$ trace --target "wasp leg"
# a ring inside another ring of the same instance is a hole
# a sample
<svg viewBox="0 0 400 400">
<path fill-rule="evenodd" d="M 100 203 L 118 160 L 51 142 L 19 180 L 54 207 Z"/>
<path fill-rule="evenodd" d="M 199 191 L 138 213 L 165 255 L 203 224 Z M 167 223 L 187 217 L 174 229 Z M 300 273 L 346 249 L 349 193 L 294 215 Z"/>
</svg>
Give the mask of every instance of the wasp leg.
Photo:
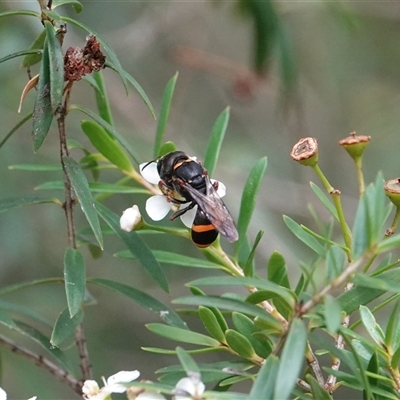
<svg viewBox="0 0 400 400">
<path fill-rule="evenodd" d="M 182 215 L 191 209 L 197 204 L 193 202 L 191 202 L 188 206 L 182 209 L 180 209 L 173 213 L 170 219 L 172 221 L 178 217 Z"/>
</svg>

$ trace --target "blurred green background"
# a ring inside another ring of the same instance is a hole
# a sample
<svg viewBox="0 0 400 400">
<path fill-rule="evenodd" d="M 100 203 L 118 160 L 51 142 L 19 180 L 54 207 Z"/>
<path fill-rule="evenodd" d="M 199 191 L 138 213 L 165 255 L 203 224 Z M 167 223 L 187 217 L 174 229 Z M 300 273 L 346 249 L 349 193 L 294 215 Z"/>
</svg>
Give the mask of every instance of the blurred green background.
<svg viewBox="0 0 400 400">
<path fill-rule="evenodd" d="M 71 7 L 65 5 L 61 14 L 76 18 L 99 34 L 113 47 L 123 66 L 143 87 L 158 113 L 165 84 L 179 70 L 179 75 L 166 134 L 182 150 L 201 159 L 205 151 L 211 129 L 218 115 L 229 105 L 231 109 L 229 126 L 214 177 L 227 185 L 225 201 L 233 216 L 237 217 L 244 182 L 251 168 L 260 157 L 268 156 L 268 170 L 258 200 L 251 227 L 252 241 L 260 229 L 265 231 L 257 257 L 260 273 L 272 250 L 278 250 L 285 255 L 294 283 L 299 275 L 299 260 L 308 261 L 309 255 L 283 225 L 282 214 L 290 215 L 299 222 L 312 224 L 306 204 L 316 201 L 308 183 L 317 180 L 310 169 L 299 166 L 289 158 L 290 149 L 300 137 L 313 136 L 319 141 L 321 167 L 333 185 L 341 190 L 346 214 L 351 224 L 355 209 L 358 191 L 354 169 L 350 158 L 336 143 L 352 131 L 373 137 L 365 155 L 364 166 L 366 182 L 373 181 L 378 171 L 382 171 L 386 180 L 399 175 L 400 77 L 400 5 L 396 2 L 273 2 L 281 32 L 272 42 L 273 48 L 262 76 L 255 76 L 253 61 L 258 14 L 244 14 L 236 2 L 208 1 L 115 2 L 83 1 L 84 11 L 77 17 Z M 89 287 L 99 303 L 85 311 L 87 340 L 96 379 L 103 375 L 108 376 L 120 370 L 140 369 L 143 378 L 155 379 L 154 370 L 177 362 L 174 358 L 142 352 L 141 346 L 176 347 L 174 342 L 165 342 L 145 329 L 143 324 L 159 320 L 126 299 L 97 287 Z M 62 275 L 63 255 L 67 241 L 63 211 L 53 205 L 39 205 L 0 214 L 0 286 L 22 281 Z M 59 154 L 57 130 L 53 128 L 38 154 L 33 154 L 29 122 L 17 132 L 0 151 L 0 197 L 30 194 L 43 181 L 62 179 L 59 172 L 34 173 L 9 170 L 9 165 L 25 163 L 57 163 Z M 84 249 L 89 276 L 115 279 L 145 291 L 166 302 L 189 291 L 182 284 L 202 275 L 203 271 L 165 266 L 171 285 L 170 297 L 155 287 L 134 261 L 115 259 L 112 254 L 124 248 L 121 242 L 106 236 L 104 254 L 100 260 L 92 260 L 90 254 Z M 107 69 L 104 74 L 117 128 L 146 162 L 152 158 L 152 144 L 157 125 L 138 95 L 132 89 L 128 99 L 118 75 Z M 46 372 L 7 350 L 1 350 L 2 386 L 9 392 L 9 398 L 71 399 L 78 397 Z M 20 93 L 27 81 L 26 72 L 19 67 L 21 58 L 0 64 L 0 140 L 33 106 L 34 94 L 30 93 L 24 103 L 21 115 L 17 114 Z M 28 48 L 42 28 L 38 20 L 31 17 L 0 18 L 0 57 Z M 63 286 L 52 285 L 21 291 L 7 298 L 33 307 L 52 323 L 66 304 Z M 197 255 L 198 251 L 190 242 L 153 235 L 145 238 L 152 247 Z M 71 101 L 95 110 L 93 90 L 84 81 L 75 84 Z M 135 203 L 144 205 L 144 196 L 117 195 L 106 203 L 116 214 Z M 86 33 L 69 25 L 63 48 L 84 45 Z M 83 115 L 72 114 L 68 120 L 68 136 L 89 145 L 78 127 Z M 38 9 L 35 1 L 2 1 L 0 12 L 15 9 Z M 120 177 L 115 171 L 102 175 L 102 181 L 113 182 Z M 81 212 L 76 210 L 78 229 L 87 226 Z M 32 348 L 32 344 L 15 334 L 15 340 Z M 75 150 L 72 155 L 78 159 L 83 155 Z M 223 245 L 229 253 L 230 245 L 224 240 Z"/>
</svg>

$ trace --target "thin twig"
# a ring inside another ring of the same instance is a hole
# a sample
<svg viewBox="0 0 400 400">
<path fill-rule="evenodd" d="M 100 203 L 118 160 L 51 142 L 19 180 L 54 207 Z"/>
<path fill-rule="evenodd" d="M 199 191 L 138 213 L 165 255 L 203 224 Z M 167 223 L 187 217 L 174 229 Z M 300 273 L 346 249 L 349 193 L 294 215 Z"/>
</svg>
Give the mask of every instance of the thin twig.
<svg viewBox="0 0 400 400">
<path fill-rule="evenodd" d="M 66 111 L 70 95 L 72 84 L 67 85 L 64 94 L 65 94 L 64 103 L 59 109 L 57 113 L 57 118 L 60 142 L 60 153 L 61 163 L 63 171 L 65 192 L 65 199 L 64 208 L 67 224 L 68 242 L 70 247 L 76 249 L 76 235 L 74 221 L 74 213 L 73 215 L 75 200 L 73 195 L 71 182 L 67 172 L 66 166 L 63 158 L 69 156 L 69 150 L 67 144 L 65 125 Z M 82 323 L 77 328 L 75 332 L 75 339 L 80 357 L 80 364 L 84 380 L 92 379 L 92 369 L 89 358 L 83 327 Z"/>
<path fill-rule="evenodd" d="M 55 376 L 60 380 L 65 383 L 75 392 L 79 395 L 82 395 L 82 388 L 83 382 L 78 380 L 73 376 L 63 369 L 48 359 L 29 350 L 22 346 L 18 345 L 6 337 L 0 334 L 0 342 L 5 346 L 9 348 L 12 352 L 20 354 L 31 360 L 35 362 L 35 364 L 43 368 L 48 371 Z"/>
</svg>

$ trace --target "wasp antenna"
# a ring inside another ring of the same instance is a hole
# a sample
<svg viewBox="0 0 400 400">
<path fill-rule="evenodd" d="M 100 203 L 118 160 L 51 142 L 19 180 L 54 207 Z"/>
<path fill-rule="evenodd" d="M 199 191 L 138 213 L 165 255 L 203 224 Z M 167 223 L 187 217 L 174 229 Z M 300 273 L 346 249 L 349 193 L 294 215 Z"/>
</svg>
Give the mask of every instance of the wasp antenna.
<svg viewBox="0 0 400 400">
<path fill-rule="evenodd" d="M 146 167 L 154 162 L 158 161 L 160 159 L 159 157 L 155 159 L 150 161 L 144 165 L 141 169 L 143 171 Z"/>
</svg>

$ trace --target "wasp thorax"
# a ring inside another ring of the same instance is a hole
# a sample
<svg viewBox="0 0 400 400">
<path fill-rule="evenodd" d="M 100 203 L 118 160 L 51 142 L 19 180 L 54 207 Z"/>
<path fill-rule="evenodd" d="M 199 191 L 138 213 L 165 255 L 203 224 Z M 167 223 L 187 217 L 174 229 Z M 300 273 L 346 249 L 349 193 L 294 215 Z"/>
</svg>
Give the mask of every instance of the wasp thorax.
<svg viewBox="0 0 400 400">
<path fill-rule="evenodd" d="M 343 139 L 338 142 L 340 146 L 344 147 L 351 157 L 354 159 L 360 158 L 371 139 L 371 136 L 360 135 L 356 135 L 356 132 L 351 132 L 349 136 Z"/>
<path fill-rule="evenodd" d="M 306 166 L 312 166 L 318 163 L 318 146 L 317 139 L 309 137 L 305 138 L 301 138 L 294 146 L 290 154 L 291 158 L 296 161 Z"/>
</svg>

